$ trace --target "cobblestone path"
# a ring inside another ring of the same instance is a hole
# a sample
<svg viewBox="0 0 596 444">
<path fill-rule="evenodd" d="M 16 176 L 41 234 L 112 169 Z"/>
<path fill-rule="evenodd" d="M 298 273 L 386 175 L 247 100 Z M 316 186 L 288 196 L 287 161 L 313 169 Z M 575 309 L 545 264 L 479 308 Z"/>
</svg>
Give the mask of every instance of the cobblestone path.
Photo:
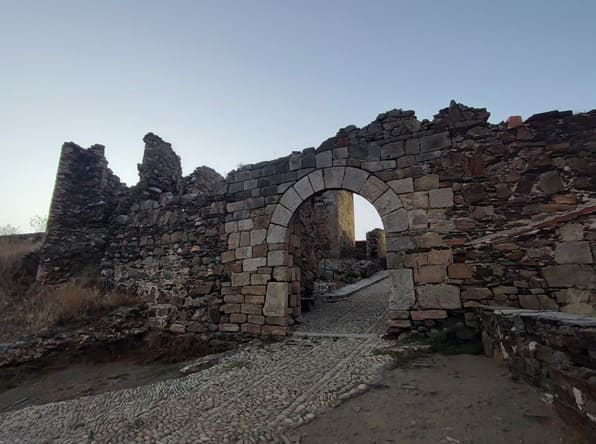
<svg viewBox="0 0 596 444">
<path fill-rule="evenodd" d="M 386 315 L 387 298 L 383 285 L 375 284 L 340 302 L 319 304 L 313 311 L 305 315 L 305 323 L 299 330 L 306 333 L 336 333 L 363 334 L 362 337 L 291 337 L 276 343 L 250 345 L 222 358 L 215 366 L 195 374 L 150 385 L 27 408 L 0 415 L 0 443 L 41 442 L 154 442 L 174 443 L 189 442 L 256 442 L 277 441 L 280 435 L 311 420 L 323 409 L 366 389 L 366 384 L 375 382 L 391 358 L 374 352 L 384 345 L 376 333 L 382 333 Z"/>
</svg>

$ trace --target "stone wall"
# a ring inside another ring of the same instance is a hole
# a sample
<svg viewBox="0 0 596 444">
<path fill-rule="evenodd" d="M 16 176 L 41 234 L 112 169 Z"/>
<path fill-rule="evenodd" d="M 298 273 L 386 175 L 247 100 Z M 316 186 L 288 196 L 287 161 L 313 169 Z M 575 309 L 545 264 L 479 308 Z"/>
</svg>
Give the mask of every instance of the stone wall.
<svg viewBox="0 0 596 444">
<path fill-rule="evenodd" d="M 522 379 L 545 390 L 561 415 L 572 424 L 581 427 L 587 436 L 596 437 L 596 318 L 563 313 L 513 309 L 479 309 L 479 317 L 483 334 L 483 341 L 486 354 L 499 362 L 505 362 L 515 377 Z"/>
<path fill-rule="evenodd" d="M 493 125 L 488 122 L 489 112 L 453 102 L 431 120 L 418 121 L 413 111 L 391 110 L 363 128 L 348 126 L 318 146 L 271 161 L 248 165 L 229 173 L 224 182 L 215 174 L 198 174 L 206 192 L 192 184 L 198 177 L 181 178 L 179 160 L 169 145 L 150 133 L 145 139 L 146 145 L 139 186 L 125 189 L 107 169 L 103 148 L 80 149 L 68 143 L 63 151 L 50 218 L 44 272 L 63 278 L 73 275 L 72 264 L 100 263 L 105 285 L 126 287 L 162 306 L 155 324 L 181 330 L 192 328 L 259 334 L 284 334 L 301 307 L 294 289 L 301 288 L 298 261 L 296 231 L 290 223 L 302 204 L 326 192 L 357 193 L 372 203 L 381 217 L 386 237 L 386 260 L 392 284 L 389 327 L 394 332 L 413 327 L 423 332 L 450 316 L 460 317 L 473 326 L 477 321 L 474 310 L 479 304 L 537 306 L 587 313 L 594 308 L 594 214 L 596 195 L 596 111 L 579 114 L 555 111 Z M 336 221 L 330 228 L 340 231 Z"/>
</svg>

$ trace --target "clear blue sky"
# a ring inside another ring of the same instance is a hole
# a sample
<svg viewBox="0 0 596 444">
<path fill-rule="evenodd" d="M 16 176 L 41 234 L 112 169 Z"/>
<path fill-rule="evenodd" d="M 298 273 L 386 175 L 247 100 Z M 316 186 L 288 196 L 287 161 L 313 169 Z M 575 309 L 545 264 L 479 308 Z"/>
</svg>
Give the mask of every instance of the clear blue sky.
<svg viewBox="0 0 596 444">
<path fill-rule="evenodd" d="M 104 144 L 111 169 L 130 185 L 137 181 L 136 164 L 142 159 L 142 136 L 151 130 L 172 143 L 182 159 L 185 175 L 204 163 L 224 174 L 241 164 L 271 159 L 321 142 L 347 124 L 365 125 L 381 112 L 393 108 L 415 109 L 419 118 L 430 118 L 453 98 L 468 105 L 487 107 L 495 123 L 513 114 L 529 115 L 553 109 L 589 110 L 596 107 L 596 1 L 574 1 L 323 1 L 120 1 L 0 0 L 0 225 L 11 223 L 27 231 L 30 215 L 47 213 L 61 144 L 71 140 L 82 145 Z M 368 212 L 362 226 L 375 224 Z"/>
</svg>

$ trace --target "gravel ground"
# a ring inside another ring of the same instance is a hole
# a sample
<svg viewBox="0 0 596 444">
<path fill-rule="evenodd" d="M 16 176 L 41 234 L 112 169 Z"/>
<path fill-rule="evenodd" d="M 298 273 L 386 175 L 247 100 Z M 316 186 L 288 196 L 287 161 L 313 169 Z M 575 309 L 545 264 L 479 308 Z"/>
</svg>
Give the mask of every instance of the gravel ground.
<svg viewBox="0 0 596 444">
<path fill-rule="evenodd" d="M 299 330 L 309 332 L 371 334 L 362 338 L 297 337 L 270 344 L 256 343 L 225 357 L 213 367 L 189 376 L 148 385 L 60 402 L 34 406 L 0 415 L 0 443 L 43 442 L 159 442 L 168 443 L 197 442 L 252 442 L 275 441 L 284 432 L 311 421 L 324 409 L 367 389 L 367 385 L 378 381 L 392 358 L 374 352 L 385 344 L 375 333 L 383 333 L 386 317 L 387 295 L 376 285 L 363 290 L 346 301 L 320 304 L 312 312 L 305 315 L 305 323 Z"/>
</svg>

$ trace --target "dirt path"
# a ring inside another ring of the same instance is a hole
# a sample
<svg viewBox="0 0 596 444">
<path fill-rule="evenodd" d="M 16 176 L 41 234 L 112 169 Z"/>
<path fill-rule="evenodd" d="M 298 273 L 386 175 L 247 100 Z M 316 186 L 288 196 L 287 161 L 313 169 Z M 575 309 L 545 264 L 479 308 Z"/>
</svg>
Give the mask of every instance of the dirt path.
<svg viewBox="0 0 596 444">
<path fill-rule="evenodd" d="M 465 355 L 451 356 L 433 355 L 424 361 L 428 366 L 411 366 L 387 371 L 381 386 L 350 400 L 319 416 L 312 422 L 298 429 L 292 436 L 304 444 L 325 443 L 395 443 L 404 444 L 433 443 L 456 444 L 569 443 L 576 444 L 584 442 L 560 420 L 553 407 L 543 402 L 543 394 L 527 384 L 514 382 L 505 368 L 497 366 L 486 357 Z"/>
</svg>

